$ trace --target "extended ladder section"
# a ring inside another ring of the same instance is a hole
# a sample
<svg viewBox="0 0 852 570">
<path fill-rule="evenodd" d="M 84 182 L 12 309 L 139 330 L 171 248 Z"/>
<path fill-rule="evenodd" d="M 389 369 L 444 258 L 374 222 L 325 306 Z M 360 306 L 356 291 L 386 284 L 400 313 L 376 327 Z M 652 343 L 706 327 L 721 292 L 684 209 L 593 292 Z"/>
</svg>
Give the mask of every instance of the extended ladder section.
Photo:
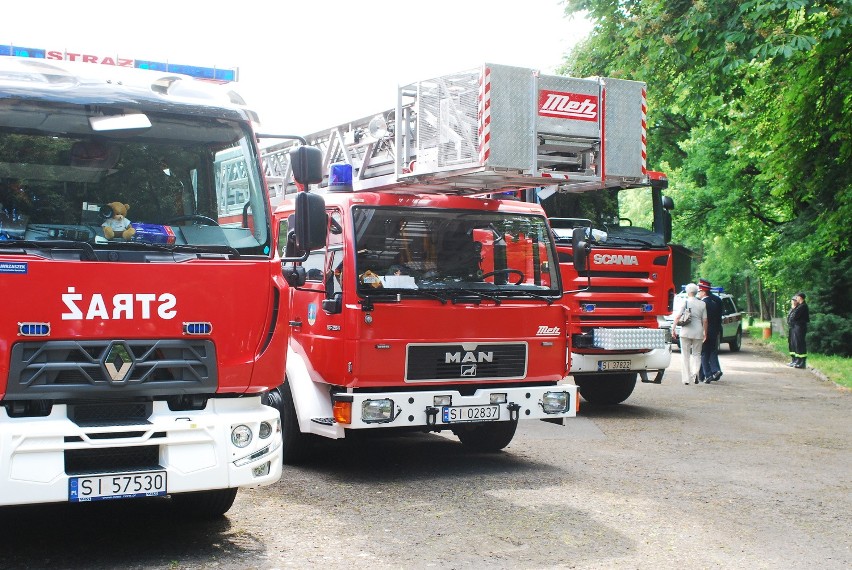
<svg viewBox="0 0 852 570">
<path fill-rule="evenodd" d="M 540 74 L 532 69 L 487 64 L 480 68 L 422 81 L 399 88 L 396 108 L 306 136 L 307 142 L 323 150 L 325 171 L 333 173 L 321 184 L 329 189 L 358 191 L 388 189 L 465 194 L 490 193 L 523 188 L 550 187 L 562 191 L 579 191 L 648 184 L 645 160 L 645 83 L 598 77 L 584 79 Z M 273 197 L 294 191 L 287 152 L 294 144 L 290 141 L 264 148 L 263 158 Z M 336 165 L 345 165 L 342 178 L 334 174 Z M 346 177 L 351 166 L 351 181 Z"/>
</svg>

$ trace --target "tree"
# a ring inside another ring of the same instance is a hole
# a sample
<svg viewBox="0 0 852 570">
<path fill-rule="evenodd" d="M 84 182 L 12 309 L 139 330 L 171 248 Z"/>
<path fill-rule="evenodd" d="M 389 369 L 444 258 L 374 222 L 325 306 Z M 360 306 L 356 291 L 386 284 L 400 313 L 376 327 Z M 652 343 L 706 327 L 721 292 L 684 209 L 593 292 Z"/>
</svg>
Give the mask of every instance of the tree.
<svg viewBox="0 0 852 570">
<path fill-rule="evenodd" d="M 585 11 L 595 24 L 591 37 L 569 54 L 561 71 L 574 76 L 603 75 L 647 81 L 649 102 L 649 165 L 662 164 L 671 181 L 671 192 L 676 199 L 675 238 L 703 255 L 701 274 L 732 285 L 758 281 L 785 298 L 796 289 L 822 290 L 827 273 L 816 268 L 847 267 L 851 237 L 846 224 L 852 217 L 852 98 L 852 12 L 849 0 L 830 2 L 797 0 L 736 2 L 727 0 L 566 0 L 566 14 Z M 834 298 L 822 296 L 814 308 L 850 317 L 849 309 Z"/>
</svg>

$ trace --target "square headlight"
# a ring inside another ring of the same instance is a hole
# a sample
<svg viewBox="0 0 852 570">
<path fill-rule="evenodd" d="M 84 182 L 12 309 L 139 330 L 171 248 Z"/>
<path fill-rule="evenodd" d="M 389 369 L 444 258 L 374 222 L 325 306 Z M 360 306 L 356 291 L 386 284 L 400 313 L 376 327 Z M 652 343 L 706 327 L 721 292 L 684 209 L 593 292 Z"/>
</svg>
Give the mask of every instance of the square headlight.
<svg viewBox="0 0 852 570">
<path fill-rule="evenodd" d="M 562 413 L 568 411 L 570 404 L 570 400 L 568 392 L 563 391 L 561 392 L 547 392 L 544 394 L 541 402 L 542 408 L 545 413 L 552 414 Z"/>
</svg>

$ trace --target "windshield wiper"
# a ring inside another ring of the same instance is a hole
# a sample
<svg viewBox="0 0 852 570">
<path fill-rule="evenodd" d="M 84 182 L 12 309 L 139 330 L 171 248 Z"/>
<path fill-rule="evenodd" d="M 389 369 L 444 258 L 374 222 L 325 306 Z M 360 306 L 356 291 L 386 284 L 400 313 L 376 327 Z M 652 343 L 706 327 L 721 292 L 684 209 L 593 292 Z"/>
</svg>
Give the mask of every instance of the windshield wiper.
<svg viewBox="0 0 852 570">
<path fill-rule="evenodd" d="M 532 298 L 541 300 L 547 302 L 548 305 L 552 305 L 556 301 L 552 298 L 526 291 L 506 291 L 505 293 L 513 298 L 524 297 Z"/>
<path fill-rule="evenodd" d="M 622 240 L 625 242 L 633 243 L 637 243 L 649 247 L 659 247 L 661 246 L 656 246 L 652 243 L 636 238 L 629 237 L 617 235 L 618 234 L 608 233 L 608 242 L 604 245 L 611 245 L 612 241 L 618 240 Z"/>
<path fill-rule="evenodd" d="M 0 247 L 5 248 L 26 248 L 26 247 L 50 250 L 55 249 L 74 249 L 83 251 L 85 254 L 84 259 L 95 261 L 98 259 L 94 249 L 89 243 L 83 241 L 65 240 L 1 240 Z"/>
<path fill-rule="evenodd" d="M 241 256 L 240 252 L 231 246 L 223 245 L 207 245 L 201 246 L 177 244 L 165 244 L 145 242 L 140 242 L 116 241 L 114 242 L 109 242 L 109 246 L 118 246 L 125 248 L 133 249 L 166 251 L 172 253 L 178 252 L 185 253 L 215 253 L 228 254 L 238 258 Z"/>
<path fill-rule="evenodd" d="M 483 293 L 479 291 L 471 289 L 453 289 L 449 291 L 454 305 L 462 301 L 460 299 L 462 295 L 478 297 L 478 301 L 482 299 L 488 299 L 493 301 L 498 307 L 501 303 L 501 300 L 495 296 Z"/>
</svg>

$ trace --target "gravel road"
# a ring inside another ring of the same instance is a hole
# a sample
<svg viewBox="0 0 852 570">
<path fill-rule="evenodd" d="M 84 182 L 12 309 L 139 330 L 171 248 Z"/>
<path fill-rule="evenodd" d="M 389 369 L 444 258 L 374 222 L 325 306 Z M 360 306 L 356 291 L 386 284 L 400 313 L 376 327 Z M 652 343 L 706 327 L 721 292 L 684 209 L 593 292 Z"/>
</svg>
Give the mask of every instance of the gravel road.
<svg viewBox="0 0 852 570">
<path fill-rule="evenodd" d="M 523 421 L 514 442 L 502 453 L 471 455 L 451 436 L 410 434 L 352 445 L 324 442 L 310 465 L 285 468 L 282 480 L 274 486 L 241 492 L 228 516 L 215 522 L 186 521 L 172 512 L 167 501 L 6 508 L 0 511 L 0 568 L 266 569 L 320 567 L 546 569 L 555 568 L 726 569 L 847 569 L 852 567 L 852 421 L 852 393 L 820 379 L 809 371 L 787 368 L 781 358 L 747 342 L 740 353 L 721 352 L 724 375 L 720 383 L 683 386 L 679 381 L 679 357 L 676 353 L 662 385 L 640 385 L 625 404 L 607 408 L 583 405 L 580 416 L 565 426 Z"/>
</svg>

